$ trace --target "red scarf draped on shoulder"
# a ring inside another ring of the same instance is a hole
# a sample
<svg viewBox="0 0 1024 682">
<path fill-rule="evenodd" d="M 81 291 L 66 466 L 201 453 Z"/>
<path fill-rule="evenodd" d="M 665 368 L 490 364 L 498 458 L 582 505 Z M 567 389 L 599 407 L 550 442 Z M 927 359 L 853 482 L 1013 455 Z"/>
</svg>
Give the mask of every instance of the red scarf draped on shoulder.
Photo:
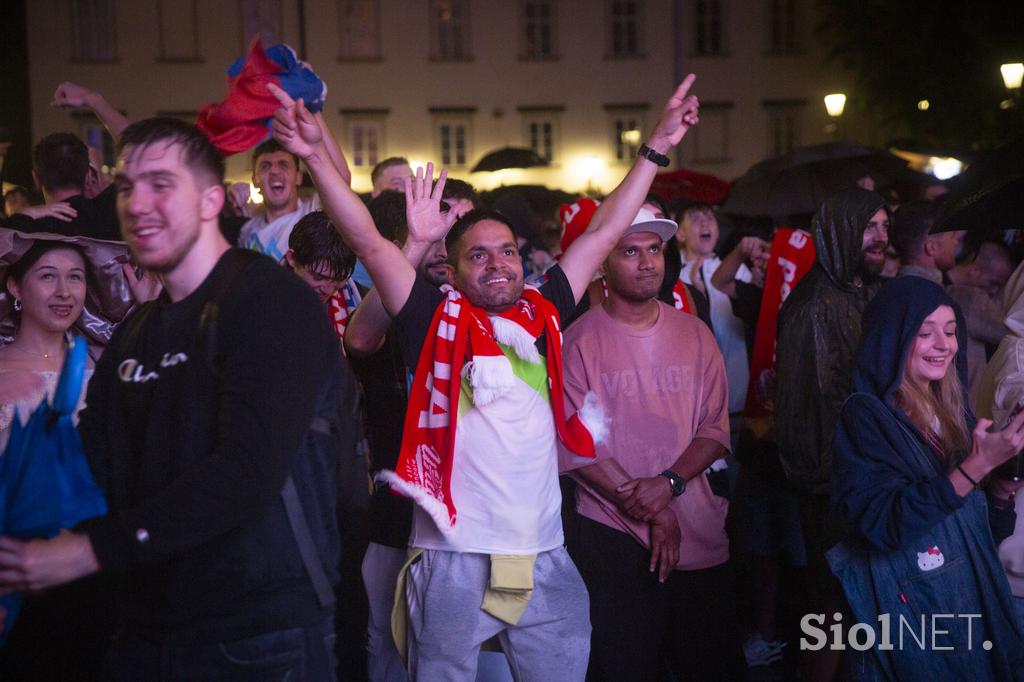
<svg viewBox="0 0 1024 682">
<path fill-rule="evenodd" d="M 557 309 L 535 288 L 527 286 L 517 304 L 494 319 L 455 289 L 444 287 L 445 297 L 436 310 L 415 371 L 404 425 L 402 442 L 396 471 L 381 471 L 377 478 L 388 482 L 395 491 L 413 499 L 428 512 L 443 533 L 450 534 L 458 516 L 450 487 L 461 380 L 464 375 L 469 380 L 475 405 L 482 406 L 500 398 L 516 381 L 511 364 L 497 342 L 507 345 L 523 360 L 539 363 L 544 361 L 534 345 L 542 333 L 546 333 L 547 353 L 546 361 L 552 409 L 558 438 L 568 449 L 580 456 L 594 457 L 595 442 L 600 442 L 604 432 L 603 420 L 592 396 L 588 396 L 583 408 L 571 417 L 566 418 L 562 376 L 562 356 L 560 324 Z"/>
<path fill-rule="evenodd" d="M 782 304 L 793 288 L 810 269 L 815 260 L 815 249 L 812 236 L 805 231 L 789 228 L 779 228 L 771 244 L 769 261 L 766 267 L 764 288 L 752 355 L 748 392 L 745 414 L 749 417 L 767 416 L 773 412 L 774 375 L 777 325 L 778 314 Z"/>
</svg>

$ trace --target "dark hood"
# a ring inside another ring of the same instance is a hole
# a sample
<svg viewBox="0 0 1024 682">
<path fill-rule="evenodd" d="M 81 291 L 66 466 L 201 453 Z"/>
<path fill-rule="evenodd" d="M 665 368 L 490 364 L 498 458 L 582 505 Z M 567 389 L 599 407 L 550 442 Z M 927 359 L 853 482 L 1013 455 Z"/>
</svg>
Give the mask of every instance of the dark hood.
<svg viewBox="0 0 1024 682">
<path fill-rule="evenodd" d="M 813 233 L 818 263 L 834 285 L 841 289 L 854 291 L 853 279 L 856 273 L 862 248 L 863 233 L 872 216 L 881 208 L 888 210 L 882 195 L 855 187 L 833 195 L 820 204 L 813 220 Z"/>
<path fill-rule="evenodd" d="M 956 314 L 958 351 L 954 362 L 965 391 L 967 386 L 967 329 L 961 309 L 942 287 L 921 277 L 908 276 L 891 280 L 883 286 L 866 308 L 862 320 L 862 334 L 856 357 L 854 384 L 856 391 L 873 394 L 892 407 L 891 396 L 900 385 L 909 350 L 924 320 L 941 305 L 949 305 Z"/>
</svg>

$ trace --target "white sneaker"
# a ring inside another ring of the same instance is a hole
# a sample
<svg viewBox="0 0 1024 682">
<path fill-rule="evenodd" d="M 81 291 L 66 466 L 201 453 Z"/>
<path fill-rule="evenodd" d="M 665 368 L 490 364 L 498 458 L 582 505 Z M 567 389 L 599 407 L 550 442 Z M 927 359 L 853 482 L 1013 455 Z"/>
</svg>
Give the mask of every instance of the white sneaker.
<svg viewBox="0 0 1024 682">
<path fill-rule="evenodd" d="M 749 637 L 742 647 L 748 667 L 769 666 L 783 659 L 783 652 L 786 642 L 776 641 L 766 641 L 759 634 L 755 633 Z"/>
</svg>

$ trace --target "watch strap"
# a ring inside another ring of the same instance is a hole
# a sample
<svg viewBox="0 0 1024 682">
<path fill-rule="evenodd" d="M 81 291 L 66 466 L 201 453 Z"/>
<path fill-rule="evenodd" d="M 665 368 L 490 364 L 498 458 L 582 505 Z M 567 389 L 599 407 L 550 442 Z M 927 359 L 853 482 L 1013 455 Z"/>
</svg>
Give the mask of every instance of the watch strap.
<svg viewBox="0 0 1024 682">
<path fill-rule="evenodd" d="M 686 485 L 685 479 L 670 469 L 667 469 L 658 475 L 667 478 L 670 484 L 673 497 L 678 497 L 685 491 Z"/>
<path fill-rule="evenodd" d="M 662 167 L 666 167 L 670 164 L 670 160 L 668 156 L 661 154 L 644 144 L 642 144 L 638 150 L 638 155 L 643 157 Z"/>
</svg>

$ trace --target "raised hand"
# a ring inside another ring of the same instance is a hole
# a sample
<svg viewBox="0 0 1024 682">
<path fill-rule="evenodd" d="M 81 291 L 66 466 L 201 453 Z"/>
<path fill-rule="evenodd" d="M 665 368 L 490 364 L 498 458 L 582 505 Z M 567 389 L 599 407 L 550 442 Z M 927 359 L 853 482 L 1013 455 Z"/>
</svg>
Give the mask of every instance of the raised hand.
<svg viewBox="0 0 1024 682">
<path fill-rule="evenodd" d="M 673 94 L 667 101 L 648 145 L 660 153 L 664 153 L 678 144 L 689 128 L 699 123 L 698 111 L 699 103 L 697 96 L 688 94 L 697 76 L 691 73 L 682 81 Z"/>
<path fill-rule="evenodd" d="M 274 137 L 290 152 L 306 160 L 320 149 L 323 141 L 321 128 L 314 117 L 305 106 L 302 99 L 293 100 L 284 90 L 269 82 L 267 87 L 281 105 L 275 113 L 273 124 Z"/>
<path fill-rule="evenodd" d="M 62 82 L 57 88 L 54 94 L 51 102 L 51 106 L 58 107 L 80 107 L 91 106 L 90 100 L 94 97 L 95 93 L 94 91 L 71 82 Z"/>
<path fill-rule="evenodd" d="M 453 223 L 446 215 L 441 214 L 440 203 L 447 176 L 447 169 L 442 169 L 436 183 L 433 183 L 434 164 L 430 161 L 427 165 L 425 174 L 422 167 L 417 168 L 415 177 L 408 177 L 404 179 L 406 201 L 406 214 L 410 239 L 427 244 L 431 244 L 444 238 Z"/>
</svg>

